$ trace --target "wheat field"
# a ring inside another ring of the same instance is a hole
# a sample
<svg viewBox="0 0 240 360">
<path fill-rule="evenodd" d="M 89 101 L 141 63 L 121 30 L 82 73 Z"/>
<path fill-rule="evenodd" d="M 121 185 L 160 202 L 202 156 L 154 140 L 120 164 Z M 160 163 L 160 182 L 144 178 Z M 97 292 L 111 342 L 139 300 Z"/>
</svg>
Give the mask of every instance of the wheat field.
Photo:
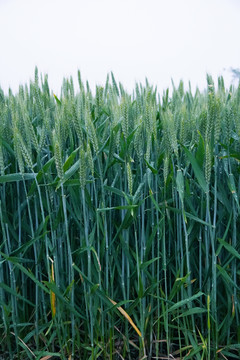
<svg viewBox="0 0 240 360">
<path fill-rule="evenodd" d="M 47 76 L 40 76 L 36 67 L 34 80 L 28 85 L 20 86 L 17 94 L 0 92 L 0 349 L 0 358 L 7 359 L 195 359 L 239 359 L 240 355 L 240 261 L 239 213 L 240 177 L 240 87 L 227 89 L 221 76 L 216 84 L 208 74 L 205 92 L 185 90 L 182 80 L 170 95 L 168 88 L 161 96 L 149 83 L 137 84 L 131 95 L 110 73 L 104 86 L 97 86 L 93 93 L 88 83 L 84 84 L 78 71 L 78 88 L 74 89 L 72 78 L 63 80 L 61 97 L 50 93 Z"/>
</svg>

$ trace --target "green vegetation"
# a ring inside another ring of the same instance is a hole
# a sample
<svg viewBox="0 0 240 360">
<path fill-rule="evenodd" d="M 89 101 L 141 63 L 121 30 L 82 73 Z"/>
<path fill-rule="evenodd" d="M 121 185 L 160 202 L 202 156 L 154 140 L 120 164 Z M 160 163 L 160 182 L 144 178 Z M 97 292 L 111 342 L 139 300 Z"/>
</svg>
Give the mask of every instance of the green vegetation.
<svg viewBox="0 0 240 360">
<path fill-rule="evenodd" d="M 207 76 L 207 91 L 203 93 L 185 91 L 181 81 L 170 97 L 168 89 L 161 98 L 149 83 L 137 85 L 132 95 L 126 92 L 121 83 L 117 84 L 113 76 L 107 78 L 105 87 L 97 87 L 93 96 L 88 84 L 84 85 L 78 72 L 80 91 L 75 92 L 72 79 L 64 79 L 61 96 L 50 95 L 47 77 L 39 81 L 38 69 L 30 86 L 20 87 L 17 95 L 0 93 L 0 336 L 0 355 L 7 359 L 167 359 L 239 359 L 240 355 L 240 281 L 240 241 L 239 206 L 240 184 L 239 170 L 240 152 L 240 88 L 225 90 L 223 78 L 219 78 L 216 90 L 211 76 Z"/>
</svg>

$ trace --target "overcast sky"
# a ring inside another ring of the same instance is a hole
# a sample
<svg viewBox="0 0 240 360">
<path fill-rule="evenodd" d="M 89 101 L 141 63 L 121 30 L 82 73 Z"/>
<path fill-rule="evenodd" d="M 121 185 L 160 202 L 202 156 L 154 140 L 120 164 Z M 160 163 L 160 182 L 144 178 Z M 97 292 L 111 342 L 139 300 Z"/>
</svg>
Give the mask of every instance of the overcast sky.
<svg viewBox="0 0 240 360">
<path fill-rule="evenodd" d="M 230 73 L 223 69 L 240 68 L 240 0 L 65 0 L 0 0 L 0 86 L 7 92 L 9 85 L 15 92 L 21 83 L 25 84 L 33 77 L 35 64 L 41 73 L 48 73 L 50 88 L 58 94 L 64 76 L 77 78 L 77 69 L 81 70 L 83 80 L 89 80 L 92 87 L 96 84 L 104 84 L 108 72 L 113 71 L 115 76 L 127 89 L 132 90 L 136 81 L 144 81 L 146 76 L 152 84 L 157 85 L 160 92 L 171 84 L 171 77 L 177 85 L 181 77 L 186 84 L 190 80 L 194 89 L 197 84 L 202 90 L 206 85 L 206 72 L 211 73 L 215 79 L 222 73 L 228 86 L 231 79 Z"/>
</svg>

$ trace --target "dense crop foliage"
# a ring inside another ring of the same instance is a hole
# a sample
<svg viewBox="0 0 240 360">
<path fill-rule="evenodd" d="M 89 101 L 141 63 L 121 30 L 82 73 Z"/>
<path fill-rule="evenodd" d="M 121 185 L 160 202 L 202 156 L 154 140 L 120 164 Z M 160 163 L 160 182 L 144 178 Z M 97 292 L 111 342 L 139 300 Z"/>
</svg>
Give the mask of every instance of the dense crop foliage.
<svg viewBox="0 0 240 360">
<path fill-rule="evenodd" d="M 0 93 L 0 335 L 0 355 L 7 359 L 49 359 L 51 355 L 63 359 L 142 359 L 146 358 L 193 359 L 239 359 L 240 344 L 240 281 L 239 197 L 240 193 L 239 162 L 240 158 L 240 88 L 225 90 L 223 79 L 219 77 L 217 90 L 211 77 L 207 76 L 207 91 L 203 93 L 185 91 L 182 82 L 175 88 L 170 99 L 168 89 L 161 98 L 149 84 L 137 85 L 132 95 L 126 92 L 121 84 L 117 84 L 113 76 L 107 79 L 105 87 L 96 87 L 95 96 L 78 74 L 80 91 L 75 92 L 72 79 L 64 81 L 60 98 L 50 94 L 46 76 L 40 83 L 37 68 L 34 81 L 28 86 L 20 87 L 17 95 Z"/>
</svg>

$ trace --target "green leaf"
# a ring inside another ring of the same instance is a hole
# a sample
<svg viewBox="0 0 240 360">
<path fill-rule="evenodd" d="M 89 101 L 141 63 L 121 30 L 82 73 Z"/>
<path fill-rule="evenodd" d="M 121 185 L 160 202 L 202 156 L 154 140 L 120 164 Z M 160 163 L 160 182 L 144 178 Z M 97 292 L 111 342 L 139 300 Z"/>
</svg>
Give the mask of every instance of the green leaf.
<svg viewBox="0 0 240 360">
<path fill-rule="evenodd" d="M 54 97 L 57 103 L 57 104 L 61 106 L 63 104 L 61 102 L 55 94 L 53 94 Z"/>
<path fill-rule="evenodd" d="M 152 201 L 157 210 L 162 214 L 162 212 L 160 208 L 158 203 L 156 201 L 153 196 L 153 193 L 151 189 L 149 189 L 149 194 Z"/>
<path fill-rule="evenodd" d="M 182 203 L 183 205 L 184 197 L 184 180 L 183 176 L 182 171 L 181 169 L 178 169 L 177 172 L 176 180 L 177 188 L 178 193 Z"/>
<path fill-rule="evenodd" d="M 222 246 L 224 246 L 227 251 L 232 254 L 232 255 L 240 260 L 240 254 L 238 252 L 233 246 L 226 242 L 222 239 L 218 238 L 218 240 Z"/>
<path fill-rule="evenodd" d="M 229 179 L 229 183 L 228 181 L 229 188 L 237 205 L 238 211 L 239 213 L 240 211 L 239 202 L 237 192 L 234 178 L 233 174 L 230 174 L 228 175 Z"/>
<path fill-rule="evenodd" d="M 112 192 L 120 196 L 126 197 L 127 196 L 123 191 L 111 186 L 104 185 L 104 189 L 108 191 Z"/>
<path fill-rule="evenodd" d="M 125 164 L 125 162 L 118 154 L 114 153 L 113 156 L 117 161 L 118 162 L 119 162 L 123 164 Z"/>
<path fill-rule="evenodd" d="M 227 284 L 230 284 L 238 290 L 240 290 L 240 286 L 239 288 L 237 285 L 231 278 L 228 274 L 226 270 L 224 268 L 217 264 L 216 266 L 222 276 L 225 280 Z"/>
<path fill-rule="evenodd" d="M 63 166 L 64 173 L 65 172 L 66 172 L 72 164 L 75 158 L 79 151 L 80 147 L 79 147 L 75 149 L 70 155 L 65 162 Z"/>
<path fill-rule="evenodd" d="M 6 183 L 20 181 L 27 180 L 31 180 L 35 179 L 36 174 L 32 173 L 27 173 L 23 174 L 19 173 L 13 173 L 15 174 L 4 175 L 0 176 L 0 183 Z"/>
<path fill-rule="evenodd" d="M 139 273 L 139 284 L 138 293 L 138 297 L 141 298 L 143 297 L 144 291 L 142 279 L 141 275 Z"/>
<path fill-rule="evenodd" d="M 72 176 L 76 173 L 77 170 L 78 172 L 80 161 L 81 160 L 77 160 L 77 162 L 69 169 L 65 172 L 63 182 L 59 181 L 57 185 L 56 190 L 58 190 L 61 186 L 63 184 Z"/>
<path fill-rule="evenodd" d="M 195 308 L 190 309 L 184 312 L 178 316 L 171 320 L 173 321 L 179 318 L 184 317 L 195 314 L 199 314 L 207 312 L 207 309 L 204 309 L 199 307 L 195 307 Z"/>
<path fill-rule="evenodd" d="M 144 160 L 147 166 L 152 172 L 155 176 L 156 174 L 157 176 L 158 172 L 154 167 L 150 165 L 148 161 L 145 159 Z"/>
<path fill-rule="evenodd" d="M 133 139 L 134 135 L 138 128 L 138 126 L 128 135 L 127 140 L 127 146 L 128 148 L 130 144 Z"/>
<path fill-rule="evenodd" d="M 227 234 L 229 230 L 232 218 L 232 211 L 229 218 L 228 224 L 225 231 L 223 238 L 220 240 L 225 241 Z M 218 256 L 223 246 L 223 242 L 222 244 L 221 242 L 216 252 L 216 256 Z"/>
<path fill-rule="evenodd" d="M 5 254 L 1 252 L 0 253 L 6 260 L 7 261 L 9 261 L 15 265 L 15 267 L 16 267 L 26 275 L 36 284 L 45 292 L 49 294 L 50 294 L 50 291 L 35 277 L 31 271 L 26 269 L 25 267 L 20 264 L 20 259 L 14 257 L 10 257 Z"/>
<path fill-rule="evenodd" d="M 224 156 L 221 156 L 220 159 L 231 157 L 238 161 L 240 161 L 240 151 L 239 153 L 235 152 L 231 153 L 230 153 L 228 157 L 228 155 Z"/>
<path fill-rule="evenodd" d="M 10 257 L 12 257 L 12 258 L 21 253 L 22 253 L 21 256 L 23 256 L 24 254 L 30 246 L 31 246 L 36 242 L 40 240 L 42 238 L 47 234 L 47 231 L 42 234 L 42 235 L 35 237 L 24 244 L 12 252 L 11 251 Z M 21 260 L 24 260 L 22 257 L 21 258 Z"/>
<path fill-rule="evenodd" d="M 204 293 L 200 291 L 198 293 L 190 297 L 180 301 L 176 303 L 168 309 L 168 312 L 171 312 L 177 309 L 178 309 L 178 308 L 190 303 L 194 300 L 198 298 L 203 295 L 204 295 Z"/>
<path fill-rule="evenodd" d="M 204 164 L 205 152 L 205 147 L 203 138 L 200 132 L 198 131 L 199 136 L 199 140 L 198 147 L 196 153 L 196 159 L 198 164 L 200 168 L 203 168 Z"/>
<path fill-rule="evenodd" d="M 53 360 L 56 357 L 61 358 L 62 355 L 60 353 L 52 352 L 43 351 L 38 353 L 38 352 L 35 351 L 35 352 L 38 356 L 36 360 L 41 360 L 45 358 L 43 357 L 49 356 L 48 360 L 49 358 L 49 360 Z M 46 359 L 47 360 L 47 357 Z"/>
<path fill-rule="evenodd" d="M 90 290 L 91 295 L 94 295 L 98 288 L 99 288 L 99 284 L 96 284 L 92 286 Z"/>
<path fill-rule="evenodd" d="M 140 269 L 143 270 L 145 269 L 154 262 L 160 259 L 160 257 L 155 257 L 157 258 L 154 258 L 148 261 L 144 262 L 140 265 Z"/>
<path fill-rule="evenodd" d="M 44 174 L 48 172 L 49 169 L 54 161 L 54 157 L 52 157 L 42 168 L 37 174 L 36 177 L 37 182 L 40 183 Z M 36 181 L 34 181 L 31 186 L 30 191 L 29 189 L 28 196 L 34 195 L 33 194 L 37 186 Z"/>
<path fill-rule="evenodd" d="M 188 158 L 191 163 L 194 173 L 197 179 L 199 184 L 204 192 L 206 193 L 208 188 L 204 175 L 204 174 L 197 161 L 191 152 L 183 145 L 182 146 Z"/>
<path fill-rule="evenodd" d="M 205 221 L 196 216 L 189 213 L 190 212 L 185 212 L 186 217 L 207 226 L 214 227 L 209 223 L 208 223 Z M 169 206 L 167 206 L 165 204 L 160 206 L 162 207 L 166 206 L 166 210 L 167 209 L 180 214 L 182 210 L 174 208 Z"/>
<path fill-rule="evenodd" d="M 98 212 L 100 212 L 112 210 L 131 210 L 138 207 L 138 205 L 122 205 L 124 206 L 120 206 L 110 207 L 97 209 Z"/>
<path fill-rule="evenodd" d="M 4 283 L 0 282 L 0 288 L 1 288 L 6 291 L 10 293 L 10 294 L 23 301 L 34 307 L 36 305 L 34 304 L 30 301 L 24 297 L 22 296 L 13 289 L 8 286 Z"/>
</svg>

